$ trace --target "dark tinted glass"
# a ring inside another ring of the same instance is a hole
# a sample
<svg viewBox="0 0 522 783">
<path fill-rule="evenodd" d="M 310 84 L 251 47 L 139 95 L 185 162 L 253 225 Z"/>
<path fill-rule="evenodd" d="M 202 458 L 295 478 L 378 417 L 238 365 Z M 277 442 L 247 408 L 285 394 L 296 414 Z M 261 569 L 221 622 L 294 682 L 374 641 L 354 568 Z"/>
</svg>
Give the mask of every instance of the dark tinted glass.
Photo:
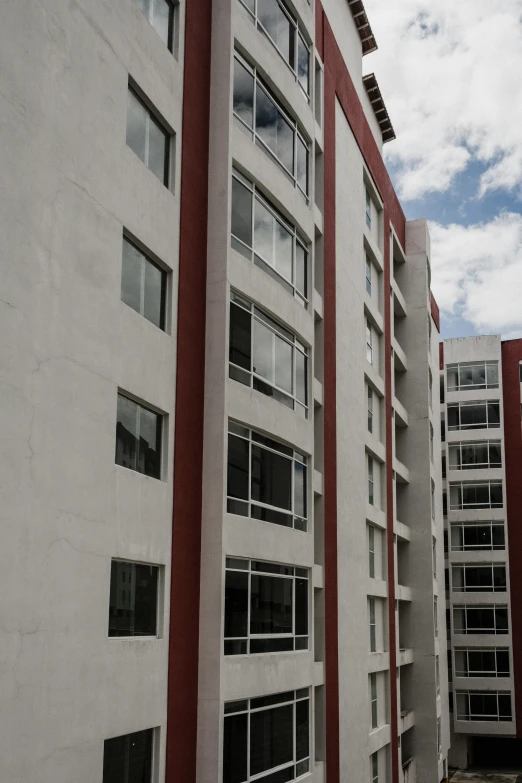
<svg viewBox="0 0 522 783">
<path fill-rule="evenodd" d="M 250 630 L 252 634 L 292 633 L 292 579 L 264 576 L 253 574 L 251 578 L 251 603 Z"/>
<path fill-rule="evenodd" d="M 115 462 L 120 465 L 155 478 L 160 478 L 161 444 L 161 416 L 120 394 L 119 393 L 117 408 L 116 441 L 116 451 Z"/>
<path fill-rule="evenodd" d="M 112 561 L 111 566 L 110 598 L 109 611 L 109 636 L 135 636 L 156 635 L 157 613 L 158 567 L 119 561 Z"/>
<path fill-rule="evenodd" d="M 151 783 L 152 777 L 152 759 L 153 729 L 146 730 L 110 739 L 104 741 L 103 783 Z"/>
<path fill-rule="evenodd" d="M 252 498 L 261 502 L 283 509 L 291 510 L 291 494 L 292 482 L 291 478 L 292 460 L 266 450 L 252 443 Z"/>
<path fill-rule="evenodd" d="M 493 443 L 489 445 L 489 459 L 491 467 L 501 467 L 502 462 L 501 455 L 501 449 L 500 444 Z"/>
<path fill-rule="evenodd" d="M 459 426 L 459 410 L 458 406 L 448 406 L 447 410 L 448 418 L 448 425 L 451 429 L 451 427 L 455 427 L 455 428 Z M 441 430 L 443 427 L 445 423 L 441 422 Z"/>
<path fill-rule="evenodd" d="M 500 719 L 508 720 L 511 719 L 511 699 L 509 694 L 498 694 L 498 701 L 499 713 Z"/>
<path fill-rule="evenodd" d="M 499 675 L 509 675 L 510 670 L 509 663 L 509 652 L 506 650 L 497 650 L 496 654 L 497 660 L 497 671 Z"/>
<path fill-rule="evenodd" d="M 487 405 L 488 413 L 488 427 L 499 427 L 500 418 L 499 409 L 499 403 L 490 403 Z"/>
<path fill-rule="evenodd" d="M 299 578 L 295 580 L 295 635 L 308 635 L 308 580 Z"/>
<path fill-rule="evenodd" d="M 144 296 L 143 313 L 144 317 L 160 328 L 164 329 L 164 298 L 166 273 L 148 259 L 144 257 Z"/>
<path fill-rule="evenodd" d="M 496 607 L 495 610 L 496 623 L 496 627 L 497 631 L 504 632 L 508 630 L 508 620 L 507 607 Z"/>
<path fill-rule="evenodd" d="M 298 761 L 309 756 L 309 700 L 307 699 L 296 703 L 296 760 Z"/>
<path fill-rule="evenodd" d="M 290 637 L 269 637 L 258 639 L 254 638 L 250 640 L 250 653 L 254 654 L 274 652 L 282 652 L 294 650 L 294 640 Z"/>
<path fill-rule="evenodd" d="M 504 529 L 503 525 L 494 525 L 492 529 L 493 537 L 493 544 L 494 548 L 505 548 L 505 538 Z"/>
<path fill-rule="evenodd" d="M 306 519 L 307 513 L 307 471 L 306 466 L 298 462 L 294 462 L 294 512 L 296 516 L 300 516 Z"/>
<path fill-rule="evenodd" d="M 255 775 L 293 760 L 293 705 L 282 706 L 251 713 L 250 720 L 250 774 Z"/>
<path fill-rule="evenodd" d="M 243 783 L 247 778 L 247 714 L 227 716 L 224 721 L 223 769 L 223 783 Z"/>
<path fill-rule="evenodd" d="M 493 571 L 494 584 L 496 591 L 501 590 L 501 591 L 506 589 L 506 571 L 504 566 L 494 566 Z"/>
<path fill-rule="evenodd" d="M 233 103 L 233 109 L 235 113 L 249 128 L 253 128 L 253 109 L 254 79 L 253 75 L 236 59 L 234 61 L 234 80 Z"/>
<path fill-rule="evenodd" d="M 292 515 L 280 512 L 259 506 L 253 505 L 251 507 L 251 514 L 252 518 L 269 522 L 275 524 L 292 527 Z"/>
<path fill-rule="evenodd" d="M 160 328 L 164 329 L 164 314 L 166 273 L 155 264 L 128 240 L 124 236 L 123 243 L 121 289 L 121 297 L 123 301 L 154 324 Z"/>
<path fill-rule="evenodd" d="M 490 491 L 491 489 L 491 506 L 496 507 L 502 506 L 503 502 L 502 484 L 498 483 L 499 484 L 491 484 Z"/>
<path fill-rule="evenodd" d="M 307 294 L 307 254 L 303 247 L 298 243 L 296 243 L 296 277 L 295 284 L 298 291 L 306 298 Z"/>
<path fill-rule="evenodd" d="M 495 672 L 495 651 L 485 651 L 477 650 L 479 651 L 468 650 L 468 659 L 469 673 L 480 672 Z"/>
<path fill-rule="evenodd" d="M 248 441 L 233 435 L 229 434 L 228 439 L 228 461 L 227 484 L 227 494 L 232 497 L 248 500 L 249 488 L 249 445 Z"/>
<path fill-rule="evenodd" d="M 148 128 L 149 136 L 149 142 L 148 159 L 147 164 L 150 170 L 166 185 L 168 184 L 168 174 L 167 165 L 168 159 L 167 155 L 168 147 L 168 135 L 154 117 L 150 114 L 150 120 Z"/>
<path fill-rule="evenodd" d="M 294 131 L 272 100 L 258 84 L 256 88 L 256 131 L 258 135 L 290 173 L 294 173 Z"/>
<path fill-rule="evenodd" d="M 232 303 L 230 309 L 230 330 L 229 361 L 247 370 L 251 371 L 251 328 L 252 318 L 251 314 L 240 307 Z"/>
<path fill-rule="evenodd" d="M 232 178 L 232 221 L 231 226 L 232 234 L 239 239 L 249 247 L 252 247 L 252 200 L 253 196 L 251 191 L 235 178 Z"/>
<path fill-rule="evenodd" d="M 247 637 L 248 633 L 248 580 L 249 576 L 247 572 L 243 572 L 227 571 L 226 575 L 225 598 L 225 637 Z"/>
</svg>

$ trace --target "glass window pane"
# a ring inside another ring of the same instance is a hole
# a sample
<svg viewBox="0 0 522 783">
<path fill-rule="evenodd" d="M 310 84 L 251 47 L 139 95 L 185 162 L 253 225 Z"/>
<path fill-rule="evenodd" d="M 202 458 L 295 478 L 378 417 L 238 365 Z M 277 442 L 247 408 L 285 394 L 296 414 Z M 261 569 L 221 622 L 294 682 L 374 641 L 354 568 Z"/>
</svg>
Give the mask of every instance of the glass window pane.
<svg viewBox="0 0 522 783">
<path fill-rule="evenodd" d="M 137 468 L 138 471 L 147 475 L 158 478 L 160 477 L 160 444 L 159 417 L 157 413 L 140 406 L 139 431 L 139 450 Z"/>
<path fill-rule="evenodd" d="M 290 394 L 293 394 L 293 370 L 292 361 L 294 349 L 288 342 L 276 335 L 275 338 L 275 382 L 277 386 Z"/>
<path fill-rule="evenodd" d="M 274 267 L 274 234 L 276 221 L 274 216 L 259 199 L 255 199 L 254 245 L 255 252 L 264 260 Z"/>
<path fill-rule="evenodd" d="M 298 68 L 297 70 L 299 82 L 301 86 L 307 95 L 309 94 L 309 69 L 310 57 L 309 50 L 300 34 L 298 37 Z"/>
<path fill-rule="evenodd" d="M 145 269 L 144 280 L 144 292 L 143 313 L 144 317 L 160 328 L 164 328 L 164 300 L 166 273 L 146 258 L 144 260 Z"/>
<path fill-rule="evenodd" d="M 307 519 L 307 499 L 306 474 L 307 470 L 305 466 L 298 462 L 294 462 L 294 511 L 295 515 Z"/>
<path fill-rule="evenodd" d="M 309 744 L 309 699 L 296 702 L 296 760 L 298 761 L 309 756 L 310 751 Z"/>
<path fill-rule="evenodd" d="M 504 525 L 493 525 L 492 529 L 493 545 L 494 548 L 505 548 L 505 542 Z"/>
<path fill-rule="evenodd" d="M 118 395 L 117 406 L 116 445 L 116 464 L 135 470 L 137 469 L 138 422 L 138 407 L 135 402 L 122 395 Z"/>
<path fill-rule="evenodd" d="M 293 238 L 289 231 L 277 220 L 274 227 L 275 229 L 275 268 L 282 276 L 288 280 L 292 281 L 293 277 L 292 272 L 292 260 Z"/>
<path fill-rule="evenodd" d="M 150 783 L 152 779 L 152 763 L 153 729 L 148 729 L 108 740 L 104 744 L 104 754 L 103 783 Z"/>
<path fill-rule="evenodd" d="M 254 77 L 235 57 L 234 64 L 234 77 L 233 108 L 234 112 L 249 128 L 253 128 L 253 109 Z"/>
<path fill-rule="evenodd" d="M 137 248 L 124 237 L 123 239 L 122 254 L 121 300 L 139 313 L 141 312 L 142 266 L 144 262 L 143 256 Z"/>
<path fill-rule="evenodd" d="M 257 83 L 256 88 L 256 133 L 292 175 L 294 172 L 294 130 L 281 113 L 273 101 Z"/>
<path fill-rule="evenodd" d="M 244 185 L 235 178 L 232 178 L 232 215 L 231 230 L 233 235 L 243 242 L 250 248 L 252 247 L 252 192 Z"/>
<path fill-rule="evenodd" d="M 275 380 L 274 373 L 274 342 L 276 339 L 274 332 L 254 317 L 253 332 L 253 371 L 265 379 L 270 383 L 273 384 Z"/>
<path fill-rule="evenodd" d="M 166 0 L 152 0 L 153 6 L 153 26 L 165 45 L 169 46 L 169 37 L 172 9 L 171 3 Z"/>
<path fill-rule="evenodd" d="M 223 761 L 223 783 L 244 783 L 248 776 L 247 763 L 248 743 L 248 714 L 243 714 L 226 716 L 224 722 Z"/>
<path fill-rule="evenodd" d="M 499 411 L 499 403 L 490 403 L 487 405 L 488 423 L 488 427 L 499 427 L 500 418 Z"/>
<path fill-rule="evenodd" d="M 295 284 L 298 291 L 306 298 L 307 296 L 307 253 L 300 243 L 296 243 L 296 277 Z"/>
<path fill-rule="evenodd" d="M 233 435 L 228 435 L 228 461 L 227 484 L 227 496 L 248 500 L 249 494 L 249 445 L 248 441 Z"/>
<path fill-rule="evenodd" d="M 149 125 L 149 141 L 148 164 L 149 169 L 165 184 L 167 184 L 167 175 L 166 168 L 168 136 L 151 115 Z"/>
<path fill-rule="evenodd" d="M 129 88 L 128 95 L 126 137 L 126 143 L 138 156 L 144 162 L 146 162 L 146 129 L 148 113 L 145 107 L 133 92 Z"/>
<path fill-rule="evenodd" d="M 297 169 L 296 174 L 297 182 L 305 194 L 308 194 L 308 149 L 298 134 L 297 139 Z"/>
<path fill-rule="evenodd" d="M 293 704 L 251 713 L 250 720 L 250 772 L 252 776 L 268 770 L 293 760 L 294 749 L 293 722 Z"/>
<path fill-rule="evenodd" d="M 252 443 L 252 483 L 251 490 L 253 499 L 282 509 L 291 510 L 291 460 L 262 448 Z"/>
<path fill-rule="evenodd" d="M 224 632 L 225 638 L 232 637 L 248 637 L 248 584 L 249 576 L 247 572 L 226 571 L 225 598 L 225 611 Z"/>
<path fill-rule="evenodd" d="M 251 370 L 251 324 L 252 318 L 251 314 L 235 304 L 231 304 L 230 311 L 230 330 L 229 361 L 249 371 Z"/>
<path fill-rule="evenodd" d="M 250 632 L 256 634 L 292 633 L 293 629 L 292 606 L 292 579 L 257 575 L 253 574 L 251 578 L 251 599 Z"/>
<path fill-rule="evenodd" d="M 299 578 L 295 580 L 295 635 L 308 635 L 308 580 Z"/>
<path fill-rule="evenodd" d="M 295 29 L 286 15 L 281 8 L 277 0 L 258 0 L 258 17 L 261 24 L 278 48 L 286 61 L 294 68 L 294 43 Z"/>
<path fill-rule="evenodd" d="M 296 374 L 296 398 L 305 405 L 307 405 L 307 358 L 300 350 L 295 350 Z"/>
</svg>

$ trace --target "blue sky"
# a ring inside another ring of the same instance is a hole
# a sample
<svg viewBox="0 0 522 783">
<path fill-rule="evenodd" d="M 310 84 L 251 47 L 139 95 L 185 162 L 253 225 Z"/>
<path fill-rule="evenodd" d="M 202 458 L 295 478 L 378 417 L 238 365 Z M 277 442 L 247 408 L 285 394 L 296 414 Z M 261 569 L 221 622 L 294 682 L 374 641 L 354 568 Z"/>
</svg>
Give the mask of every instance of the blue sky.
<svg viewBox="0 0 522 783">
<path fill-rule="evenodd" d="M 430 223 L 433 291 L 442 310 L 442 337 L 463 336 L 481 333 L 501 333 L 504 338 L 522 337 L 522 76 L 522 0 L 376 0 L 364 0 L 379 49 L 363 59 L 363 72 L 375 72 L 398 138 L 384 147 L 385 159 L 408 219 L 426 217 Z"/>
</svg>

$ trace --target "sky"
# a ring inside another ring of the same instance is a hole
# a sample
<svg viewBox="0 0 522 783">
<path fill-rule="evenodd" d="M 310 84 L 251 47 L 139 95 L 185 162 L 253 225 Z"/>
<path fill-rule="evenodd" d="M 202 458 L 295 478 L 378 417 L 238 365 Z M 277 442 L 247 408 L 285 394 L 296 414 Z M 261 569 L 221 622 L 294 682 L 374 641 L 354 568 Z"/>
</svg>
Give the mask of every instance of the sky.
<svg viewBox="0 0 522 783">
<path fill-rule="evenodd" d="M 385 161 L 408 219 L 427 217 L 431 238 L 432 289 L 441 310 L 441 338 L 482 334 L 501 334 L 504 340 L 522 337 L 522 0 L 363 0 L 379 49 L 363 59 L 363 72 L 375 74 L 398 139 L 384 145 Z"/>
</svg>

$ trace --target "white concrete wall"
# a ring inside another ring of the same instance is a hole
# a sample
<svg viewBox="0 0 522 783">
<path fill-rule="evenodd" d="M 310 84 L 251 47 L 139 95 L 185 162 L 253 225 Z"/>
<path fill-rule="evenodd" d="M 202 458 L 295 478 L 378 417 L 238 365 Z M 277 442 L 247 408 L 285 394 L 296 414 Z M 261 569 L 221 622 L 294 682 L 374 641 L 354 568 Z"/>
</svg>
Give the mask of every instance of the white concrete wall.
<svg viewBox="0 0 522 783">
<path fill-rule="evenodd" d="M 0 779 L 12 782 L 102 781 L 104 738 L 159 726 L 158 773 L 164 775 L 172 494 L 172 473 L 179 203 L 183 37 L 177 61 L 133 2 L 97 0 L 51 3 L 4 3 L 0 28 L 0 109 L 2 117 L 0 224 L 4 247 L 0 310 L 1 424 L 0 563 Z M 161 638 L 116 640 L 107 637 L 111 556 L 164 565 Z M 114 465 L 117 388 L 121 387 L 167 415 L 163 480 L 152 479 Z M 119 300 L 123 227 L 130 231 L 171 270 L 167 333 L 162 332 Z M 132 76 L 177 134 L 172 192 L 162 185 L 125 143 L 128 76 Z"/>
</svg>

